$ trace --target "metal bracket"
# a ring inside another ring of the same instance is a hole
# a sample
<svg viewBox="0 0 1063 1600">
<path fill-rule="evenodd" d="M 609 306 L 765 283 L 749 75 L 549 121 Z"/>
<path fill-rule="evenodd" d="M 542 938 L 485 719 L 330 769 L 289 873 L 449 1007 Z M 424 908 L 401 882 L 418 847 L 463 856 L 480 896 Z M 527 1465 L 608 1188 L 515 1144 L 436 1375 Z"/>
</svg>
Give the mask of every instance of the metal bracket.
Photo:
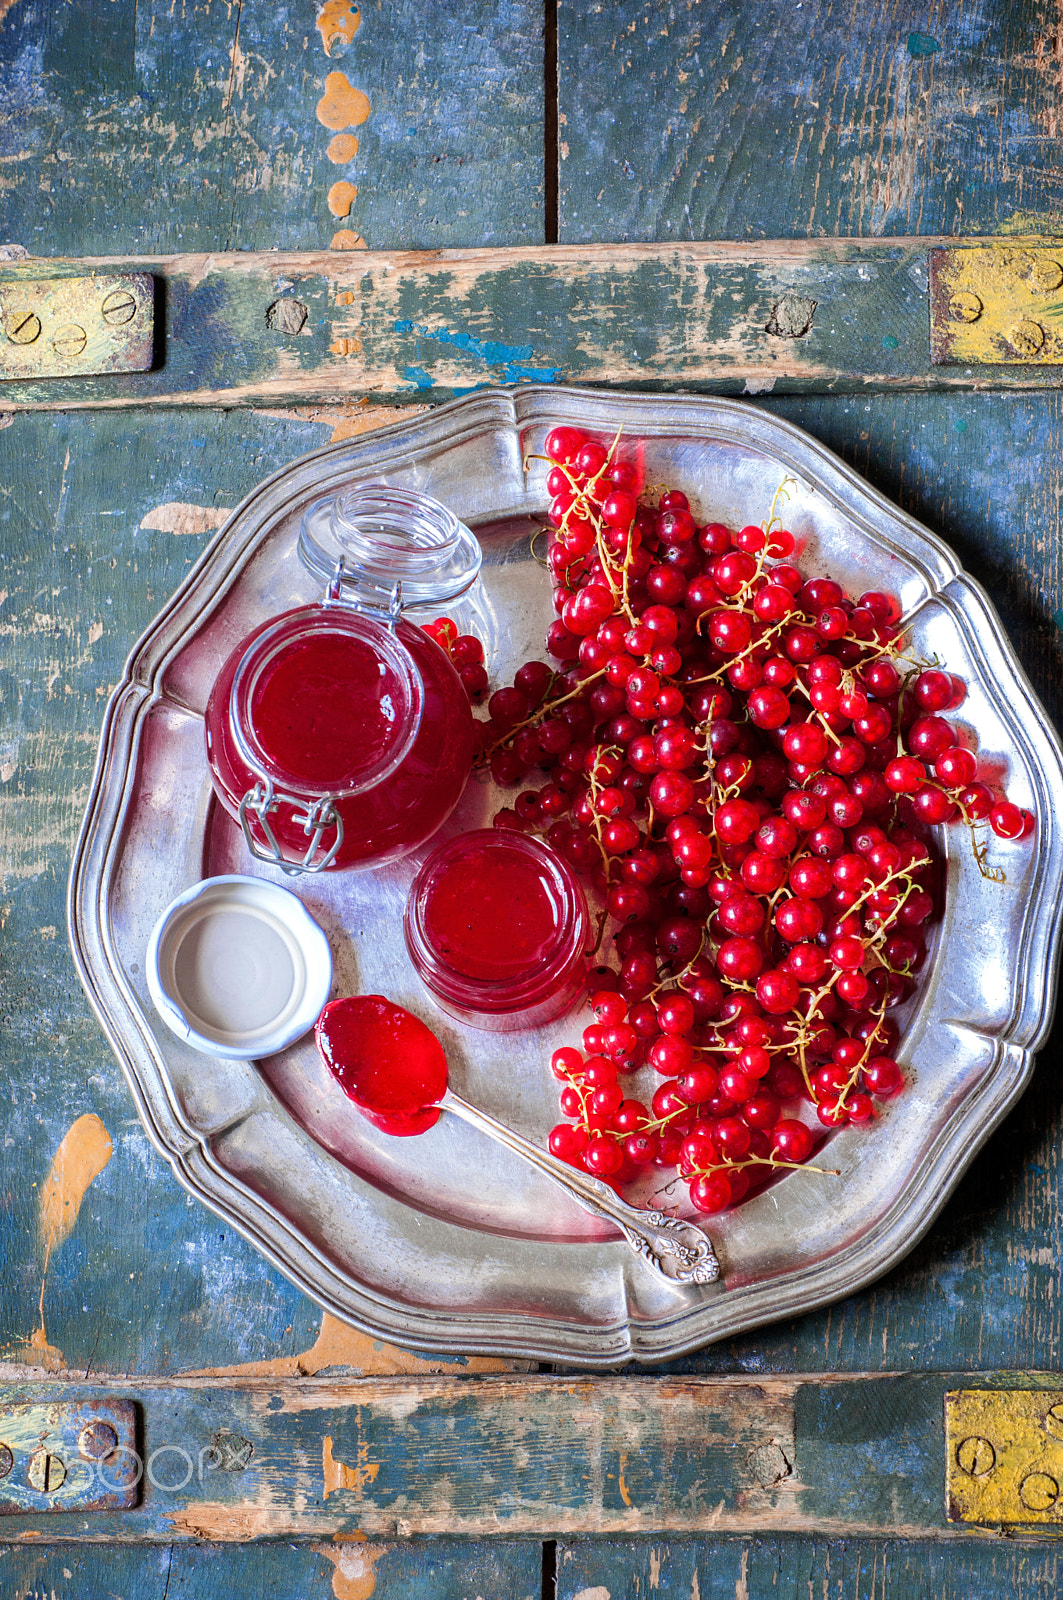
<svg viewBox="0 0 1063 1600">
<path fill-rule="evenodd" d="M 0 281 L 0 379 L 65 377 L 148 371 L 153 361 L 154 278 L 144 273 L 100 273 L 89 276 L 13 278 Z"/>
<path fill-rule="evenodd" d="M 70 1511 L 82 1512 L 127 1509 L 137 1504 L 142 1465 L 136 1446 L 136 1407 L 131 1400 L 110 1398 L 17 1405 L 0 1408 L 0 1515 Z"/>
<path fill-rule="evenodd" d="M 1016 1524 L 1063 1525 L 1063 1390 L 957 1390 L 945 1394 L 946 1498 L 948 1520 L 997 1527 Z"/>
<path fill-rule="evenodd" d="M 1063 242 L 1056 248 L 1026 248 L 1003 244 L 985 247 L 932 249 L 929 254 L 931 360 L 935 365 L 1063 365 Z"/>
</svg>

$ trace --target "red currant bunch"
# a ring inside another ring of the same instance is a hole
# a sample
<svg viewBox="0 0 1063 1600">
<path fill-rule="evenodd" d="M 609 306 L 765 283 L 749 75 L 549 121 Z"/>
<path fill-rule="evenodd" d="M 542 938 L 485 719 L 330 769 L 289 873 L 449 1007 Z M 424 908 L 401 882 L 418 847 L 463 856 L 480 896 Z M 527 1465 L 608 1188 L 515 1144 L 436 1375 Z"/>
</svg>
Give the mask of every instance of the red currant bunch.
<svg viewBox="0 0 1063 1600">
<path fill-rule="evenodd" d="M 969 827 L 980 871 L 1002 878 L 988 859 L 988 835 L 1012 841 L 1031 831 L 1032 818 L 986 783 L 967 735 L 948 717 L 965 699 L 963 680 L 911 655 L 894 597 L 876 590 L 852 598 L 829 576 L 806 576 L 793 562 L 797 542 L 776 516 L 738 529 L 701 519 L 681 489 L 645 494 L 636 458 L 567 425 L 545 439 L 552 536 L 547 556 L 556 614 L 545 644 L 557 667 L 531 660 L 489 698 L 480 755 L 497 784 L 520 790 L 495 825 L 537 830 L 587 881 L 600 906 L 600 948 L 608 958 L 589 978 L 592 1020 L 575 1046 L 554 1052 L 563 1120 L 549 1135 L 554 1154 L 619 1187 L 656 1168 L 679 1171 L 696 1210 L 712 1214 L 738 1203 L 785 1170 L 805 1163 L 835 1128 L 870 1124 L 904 1084 L 894 1009 L 912 994 L 945 890 L 931 828 L 957 819 Z"/>
</svg>

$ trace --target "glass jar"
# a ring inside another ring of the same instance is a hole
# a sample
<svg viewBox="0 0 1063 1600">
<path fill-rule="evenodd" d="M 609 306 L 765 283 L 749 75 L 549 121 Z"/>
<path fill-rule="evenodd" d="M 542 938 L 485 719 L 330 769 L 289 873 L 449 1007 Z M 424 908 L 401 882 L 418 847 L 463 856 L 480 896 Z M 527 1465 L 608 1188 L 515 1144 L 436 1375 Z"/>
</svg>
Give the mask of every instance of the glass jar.
<svg viewBox="0 0 1063 1600">
<path fill-rule="evenodd" d="M 438 846 L 423 863 L 412 885 L 404 916 L 405 941 L 414 968 L 442 1011 L 471 1027 L 506 1033 L 541 1026 L 567 1013 L 584 989 L 590 921 L 584 892 L 569 866 L 539 839 L 516 831 L 487 829 L 459 835 Z"/>
<path fill-rule="evenodd" d="M 240 823 L 250 853 L 291 873 L 376 866 L 398 859 L 426 841 L 449 815 L 469 778 L 474 746 L 472 714 L 467 695 L 448 657 L 430 637 L 402 617 L 402 578 L 385 588 L 387 550 L 404 570 L 419 569 L 421 590 L 430 588 L 433 547 L 423 532 L 457 520 L 435 501 L 375 485 L 372 493 L 378 532 L 369 527 L 362 539 L 377 551 L 375 568 L 352 571 L 337 560 L 324 601 L 288 611 L 253 630 L 228 657 L 215 681 L 206 710 L 206 748 L 215 790 L 224 808 Z M 468 587 L 479 571 L 479 546 L 466 562 L 464 586 Z M 403 561 L 402 527 L 414 509 L 420 522 L 407 541 Z M 445 573 L 436 602 L 453 596 L 454 573 Z M 381 500 L 387 513 L 387 540 L 380 532 Z"/>
</svg>

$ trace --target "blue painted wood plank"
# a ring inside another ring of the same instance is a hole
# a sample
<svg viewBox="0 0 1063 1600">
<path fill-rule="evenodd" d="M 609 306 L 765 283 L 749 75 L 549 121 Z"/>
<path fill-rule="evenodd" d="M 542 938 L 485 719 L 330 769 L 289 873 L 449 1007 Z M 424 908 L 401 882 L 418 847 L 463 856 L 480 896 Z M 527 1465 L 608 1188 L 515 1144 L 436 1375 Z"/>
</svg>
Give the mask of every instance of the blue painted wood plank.
<svg viewBox="0 0 1063 1600">
<path fill-rule="evenodd" d="M 412 0 L 365 0 L 325 8 L 334 23 L 315 25 L 315 7 L 215 5 L 206 0 L 175 8 L 163 0 L 20 0 L 0 15 L 0 172 L 0 242 L 20 243 L 38 255 L 237 249 L 325 249 L 340 231 L 379 247 L 434 248 L 463 244 L 539 242 L 543 238 L 542 11 L 533 0 L 508 0 L 486 9 L 474 0 L 454 0 L 426 15 Z M 489 107 L 489 116 L 470 116 L 471 106 Z M 336 198 L 337 182 L 357 190 Z"/>
<path fill-rule="evenodd" d="M 24 1600 L 87 1600 L 91 1596 L 120 1596 L 122 1600 L 215 1600 L 224 1593 L 228 1600 L 257 1600 L 267 1592 L 313 1600 L 367 1600 L 373 1592 L 385 1600 L 466 1600 L 476 1594 L 498 1600 L 538 1600 L 541 1590 L 541 1546 L 536 1542 L 494 1541 L 479 1548 L 440 1539 L 388 1545 L 355 1541 L 325 1546 L 275 1544 L 253 1547 L 206 1545 L 176 1548 L 166 1544 L 145 1548 L 53 1546 L 47 1549 L 0 1545 L 0 1585 L 5 1595 Z"/>
<path fill-rule="evenodd" d="M 1019 226 L 1052 233 L 1063 216 L 1063 148 L 1058 112 L 1057 18 L 1036 0 L 965 0 L 926 12 L 880 0 L 855 8 L 808 0 L 798 7 L 776 0 L 749 6 L 661 4 L 626 9 L 581 0 L 559 0 L 559 237 L 562 242 L 997 232 Z"/>
<path fill-rule="evenodd" d="M 813 1540 L 776 1536 L 771 1539 L 695 1541 L 567 1541 L 556 1548 L 557 1600 L 644 1600 L 648 1594 L 660 1600 L 762 1600 L 814 1595 L 817 1600 L 953 1600 L 964 1594 L 975 1600 L 1039 1600 L 1058 1592 L 1063 1573 L 1058 1549 L 1037 1549 L 1002 1541 L 941 1546 L 926 1542 Z"/>
</svg>

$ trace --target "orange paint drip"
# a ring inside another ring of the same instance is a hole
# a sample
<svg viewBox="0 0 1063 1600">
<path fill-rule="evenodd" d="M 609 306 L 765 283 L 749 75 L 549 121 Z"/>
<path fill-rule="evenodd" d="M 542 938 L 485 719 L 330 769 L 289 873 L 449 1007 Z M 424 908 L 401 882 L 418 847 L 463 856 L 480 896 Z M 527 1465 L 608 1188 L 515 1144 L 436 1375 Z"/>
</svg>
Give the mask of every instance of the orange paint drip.
<svg viewBox="0 0 1063 1600">
<path fill-rule="evenodd" d="M 352 85 L 342 72 L 332 72 L 327 75 L 325 82 L 325 92 L 318 104 L 316 113 L 319 121 L 326 127 L 336 132 L 364 123 L 370 114 L 370 103 L 367 96 Z"/>
<path fill-rule="evenodd" d="M 360 12 L 351 0 L 326 0 L 318 14 L 316 22 L 326 54 L 331 55 L 339 54 L 352 42 L 361 22 Z"/>
<path fill-rule="evenodd" d="M 327 201 L 329 209 L 336 218 L 344 218 L 349 215 L 353 202 L 358 193 L 357 187 L 348 181 L 338 181 L 331 186 L 328 193 Z"/>
<path fill-rule="evenodd" d="M 341 229 L 334 234 L 330 243 L 330 248 L 338 250 L 356 250 L 369 249 L 366 241 L 357 233 L 349 229 Z"/>
<path fill-rule="evenodd" d="M 74 1122 L 59 1145 L 40 1194 L 39 1205 L 40 1235 L 49 1253 L 66 1239 L 74 1227 L 86 1190 L 110 1160 L 113 1150 L 111 1138 L 99 1117 L 94 1114 L 85 1114 Z"/>
<path fill-rule="evenodd" d="M 364 1536 L 358 1536 L 357 1540 L 352 1542 L 345 1538 L 341 1547 L 317 1546 L 318 1553 L 334 1564 L 332 1588 L 336 1600 L 366 1600 L 374 1592 L 376 1585 L 374 1566 L 388 1547 L 383 1545 L 371 1545 L 364 1542 Z"/>
<path fill-rule="evenodd" d="M 347 133 L 342 133 L 334 135 L 327 148 L 328 159 L 335 164 L 343 164 L 352 160 L 358 152 L 359 146 L 359 140 L 355 135 Z"/>
</svg>

